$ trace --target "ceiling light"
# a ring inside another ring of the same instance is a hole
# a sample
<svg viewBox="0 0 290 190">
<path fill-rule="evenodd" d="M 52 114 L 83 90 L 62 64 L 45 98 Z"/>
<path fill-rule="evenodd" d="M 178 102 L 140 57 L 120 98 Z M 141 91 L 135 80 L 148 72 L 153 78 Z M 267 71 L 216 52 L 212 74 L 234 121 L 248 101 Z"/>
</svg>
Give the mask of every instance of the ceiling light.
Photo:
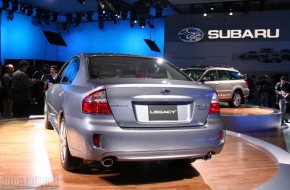
<svg viewBox="0 0 290 190">
<path fill-rule="evenodd" d="M 81 4 L 85 4 L 86 1 L 84 0 L 76 0 Z"/>
<path fill-rule="evenodd" d="M 205 13 L 204 11 L 203 16 L 206 17 L 207 15 L 206 11 Z"/>
</svg>

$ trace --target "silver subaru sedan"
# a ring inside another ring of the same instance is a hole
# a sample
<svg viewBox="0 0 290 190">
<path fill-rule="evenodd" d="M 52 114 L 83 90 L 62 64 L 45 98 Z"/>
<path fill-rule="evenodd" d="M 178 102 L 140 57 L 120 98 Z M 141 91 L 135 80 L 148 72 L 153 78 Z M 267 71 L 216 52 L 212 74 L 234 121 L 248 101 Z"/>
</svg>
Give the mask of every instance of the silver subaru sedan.
<svg viewBox="0 0 290 190">
<path fill-rule="evenodd" d="M 163 59 L 143 56 L 116 54 L 77 54 L 69 59 L 63 66 L 59 72 L 56 81 L 47 89 L 45 97 L 45 128 L 54 129 L 59 133 L 61 164 L 66 171 L 78 170 L 85 161 L 95 162 L 101 168 L 111 168 L 115 163 L 123 161 L 151 161 L 174 160 L 193 161 L 197 159 L 210 159 L 212 155 L 220 153 L 223 147 L 225 139 L 225 131 L 220 116 L 220 109 L 216 91 L 212 88 L 194 81 L 172 64 Z"/>
</svg>

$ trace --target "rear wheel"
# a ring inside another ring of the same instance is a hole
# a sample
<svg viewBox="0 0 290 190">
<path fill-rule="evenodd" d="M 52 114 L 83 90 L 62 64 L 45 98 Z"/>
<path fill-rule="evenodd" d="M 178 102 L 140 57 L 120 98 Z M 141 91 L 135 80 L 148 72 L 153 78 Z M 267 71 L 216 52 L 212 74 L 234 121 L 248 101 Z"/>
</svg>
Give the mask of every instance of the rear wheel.
<svg viewBox="0 0 290 190">
<path fill-rule="evenodd" d="M 240 106 L 242 102 L 242 93 L 239 91 L 235 91 L 233 94 L 231 101 L 229 103 L 230 106 L 234 108 L 236 108 Z"/>
<path fill-rule="evenodd" d="M 69 150 L 69 148 L 67 140 L 67 135 L 65 123 L 65 119 L 66 118 L 62 117 L 59 128 L 60 128 L 59 135 L 59 143 L 60 155 L 61 163 L 63 168 L 68 171 L 79 170 L 81 166 L 82 160 L 82 159 L 75 157 L 72 156 Z"/>
<path fill-rule="evenodd" d="M 45 102 L 44 111 L 44 120 L 45 128 L 48 129 L 53 129 L 53 127 L 50 122 L 48 116 L 47 106 Z"/>
</svg>

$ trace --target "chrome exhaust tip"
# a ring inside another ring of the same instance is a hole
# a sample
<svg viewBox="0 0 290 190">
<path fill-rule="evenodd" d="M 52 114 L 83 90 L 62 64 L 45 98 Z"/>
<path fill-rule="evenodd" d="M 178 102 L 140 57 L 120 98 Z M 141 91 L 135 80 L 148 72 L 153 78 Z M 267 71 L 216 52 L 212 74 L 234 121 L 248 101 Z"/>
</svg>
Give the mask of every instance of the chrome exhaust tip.
<svg viewBox="0 0 290 190">
<path fill-rule="evenodd" d="M 206 154 L 203 158 L 203 160 L 210 160 L 212 156 L 212 154 L 210 152 Z"/>
<path fill-rule="evenodd" d="M 114 159 L 110 158 L 105 158 L 101 160 L 101 164 L 105 167 L 107 168 L 112 167 L 114 163 Z"/>
</svg>

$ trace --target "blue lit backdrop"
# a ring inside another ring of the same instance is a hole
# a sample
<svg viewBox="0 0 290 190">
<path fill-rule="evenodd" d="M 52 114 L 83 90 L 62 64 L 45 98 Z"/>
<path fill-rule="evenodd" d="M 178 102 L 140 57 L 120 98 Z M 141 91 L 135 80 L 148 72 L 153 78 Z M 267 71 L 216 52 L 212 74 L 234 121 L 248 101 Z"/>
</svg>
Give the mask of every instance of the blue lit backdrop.
<svg viewBox="0 0 290 190">
<path fill-rule="evenodd" d="M 68 30 L 61 33 L 68 47 L 52 45 L 48 43 L 42 32 L 44 30 L 55 32 L 60 32 L 59 26 L 53 23 L 49 25 L 40 25 L 35 23 L 33 17 L 15 13 L 13 21 L 8 21 L 6 18 L 6 11 L 3 9 L 1 19 L 1 59 L 2 63 L 6 59 L 39 59 L 59 61 L 65 61 L 74 54 L 82 52 L 118 53 L 134 54 L 143 55 L 163 57 L 164 49 L 164 19 L 154 19 L 155 28 L 151 29 L 147 26 L 143 29 L 138 26 L 138 24 L 131 28 L 128 20 L 118 20 L 117 24 L 110 22 L 105 22 L 105 26 L 103 30 L 100 30 L 97 22 L 86 23 L 80 24 L 77 28 L 72 27 Z M 161 53 L 151 51 L 144 41 L 144 38 L 153 40 L 161 50 Z"/>
</svg>

